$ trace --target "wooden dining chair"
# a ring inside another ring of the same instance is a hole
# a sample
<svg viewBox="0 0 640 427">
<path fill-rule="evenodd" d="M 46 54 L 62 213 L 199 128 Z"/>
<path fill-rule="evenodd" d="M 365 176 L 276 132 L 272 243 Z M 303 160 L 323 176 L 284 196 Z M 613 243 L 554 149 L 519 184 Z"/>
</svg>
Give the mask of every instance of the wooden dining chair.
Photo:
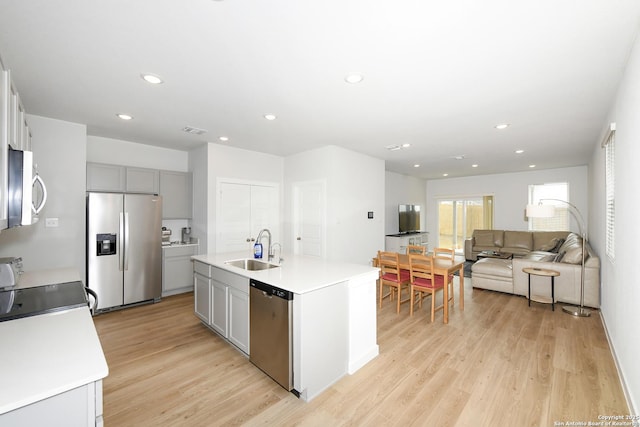
<svg viewBox="0 0 640 427">
<path fill-rule="evenodd" d="M 446 259 L 451 260 L 452 263 L 455 259 L 455 250 L 452 248 L 437 247 L 439 248 L 434 248 L 433 253 L 434 258 L 441 259 Z M 449 289 L 449 300 L 453 305 L 454 301 L 454 292 L 453 275 L 449 275 L 448 279 Z"/>
<path fill-rule="evenodd" d="M 380 268 L 379 291 L 379 307 L 382 308 L 382 300 L 388 296 L 390 300 L 393 300 L 397 292 L 397 313 L 399 313 L 401 303 L 408 301 L 408 298 L 402 301 L 402 288 L 408 288 L 410 277 L 409 271 L 400 269 L 398 259 L 398 252 L 378 251 L 378 267 Z M 386 296 L 383 293 L 385 286 L 389 288 L 389 292 Z"/>
<path fill-rule="evenodd" d="M 437 292 L 444 289 L 445 283 L 445 278 L 441 276 L 433 274 L 434 264 L 434 260 L 432 256 L 418 255 L 409 255 L 410 273 L 410 315 L 413 316 L 414 304 L 417 302 L 421 308 L 424 293 L 431 295 L 431 322 L 433 323 L 435 319 L 435 312 L 444 308 L 444 296 L 442 305 L 436 307 L 436 296 Z"/>
<path fill-rule="evenodd" d="M 426 251 L 426 247 L 422 245 L 408 245 L 406 248 L 406 254 L 409 255 L 414 254 L 418 254 L 425 255 Z"/>
</svg>

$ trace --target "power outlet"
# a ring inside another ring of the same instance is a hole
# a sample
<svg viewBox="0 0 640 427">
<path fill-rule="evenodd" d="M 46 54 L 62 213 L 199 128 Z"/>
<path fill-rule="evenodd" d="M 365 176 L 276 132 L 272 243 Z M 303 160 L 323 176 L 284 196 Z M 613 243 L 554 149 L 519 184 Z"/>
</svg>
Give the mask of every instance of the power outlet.
<svg viewBox="0 0 640 427">
<path fill-rule="evenodd" d="M 59 225 L 59 219 L 57 218 L 46 218 L 45 221 L 45 227 L 58 227 Z"/>
</svg>

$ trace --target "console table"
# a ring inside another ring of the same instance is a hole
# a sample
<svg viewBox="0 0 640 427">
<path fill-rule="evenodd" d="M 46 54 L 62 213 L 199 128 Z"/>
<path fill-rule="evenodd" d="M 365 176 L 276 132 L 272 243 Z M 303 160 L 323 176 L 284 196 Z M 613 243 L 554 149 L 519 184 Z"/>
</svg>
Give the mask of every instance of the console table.
<svg viewBox="0 0 640 427">
<path fill-rule="evenodd" d="M 385 236 L 385 251 L 396 252 L 403 254 L 407 253 L 405 248 L 409 245 L 413 245 L 424 246 L 426 251 L 428 251 L 428 232 L 416 232 L 412 233 L 407 233 L 388 235 Z"/>
</svg>

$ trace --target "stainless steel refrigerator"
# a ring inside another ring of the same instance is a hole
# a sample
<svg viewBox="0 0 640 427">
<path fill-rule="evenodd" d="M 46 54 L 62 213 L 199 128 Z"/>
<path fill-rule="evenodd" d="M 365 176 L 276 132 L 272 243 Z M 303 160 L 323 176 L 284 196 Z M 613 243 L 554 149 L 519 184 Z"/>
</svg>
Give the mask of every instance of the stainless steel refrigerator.
<svg viewBox="0 0 640 427">
<path fill-rule="evenodd" d="M 162 196 L 139 194 L 100 193 L 89 192 L 87 198 L 87 286 L 98 294 L 98 311 L 160 298 L 162 285 L 162 260 L 161 246 Z"/>
</svg>

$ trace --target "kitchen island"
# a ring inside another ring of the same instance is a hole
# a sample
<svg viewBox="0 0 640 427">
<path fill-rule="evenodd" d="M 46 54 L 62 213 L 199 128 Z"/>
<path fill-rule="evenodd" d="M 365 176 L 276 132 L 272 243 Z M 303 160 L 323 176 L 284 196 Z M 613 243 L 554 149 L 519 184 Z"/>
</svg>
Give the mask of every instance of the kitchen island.
<svg viewBox="0 0 640 427">
<path fill-rule="evenodd" d="M 352 374 L 378 355 L 376 323 L 376 281 L 378 277 L 378 269 L 370 266 L 336 262 L 310 257 L 286 255 L 279 267 L 256 271 L 247 270 L 225 263 L 232 260 L 252 258 L 251 254 L 246 252 L 194 256 L 195 286 L 195 311 L 203 322 L 245 353 L 250 355 L 250 343 L 248 339 L 249 317 L 248 304 L 249 278 L 294 293 L 292 305 L 293 315 L 292 335 L 293 349 L 293 386 L 296 393 L 304 400 L 309 401 L 347 374 Z M 216 286 L 228 284 L 227 295 L 236 295 L 228 300 L 231 304 L 223 315 L 219 316 L 221 304 L 215 297 L 221 293 Z"/>
</svg>

